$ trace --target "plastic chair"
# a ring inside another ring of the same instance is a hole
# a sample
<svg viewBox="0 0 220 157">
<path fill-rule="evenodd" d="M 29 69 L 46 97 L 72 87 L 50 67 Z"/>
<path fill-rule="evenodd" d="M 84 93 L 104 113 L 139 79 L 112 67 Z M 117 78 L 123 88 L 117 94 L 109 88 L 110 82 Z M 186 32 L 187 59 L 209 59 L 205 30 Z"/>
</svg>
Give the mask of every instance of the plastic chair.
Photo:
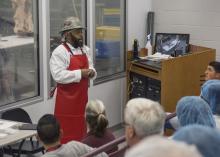
<svg viewBox="0 0 220 157">
<path fill-rule="evenodd" d="M 9 145 L 3 148 L 4 153 L 9 154 L 13 156 L 19 157 L 22 154 L 34 154 L 40 152 L 42 152 L 44 155 L 44 147 L 41 145 L 40 145 L 38 141 L 32 140 L 32 137 L 25 139 L 20 142 L 14 143 L 16 144 Z M 16 108 L 14 109 L 8 110 L 2 113 L 2 117 L 0 118 L 7 120 L 16 121 L 25 123 L 29 123 L 32 124 L 31 118 L 30 117 L 26 111 L 20 108 Z"/>
</svg>

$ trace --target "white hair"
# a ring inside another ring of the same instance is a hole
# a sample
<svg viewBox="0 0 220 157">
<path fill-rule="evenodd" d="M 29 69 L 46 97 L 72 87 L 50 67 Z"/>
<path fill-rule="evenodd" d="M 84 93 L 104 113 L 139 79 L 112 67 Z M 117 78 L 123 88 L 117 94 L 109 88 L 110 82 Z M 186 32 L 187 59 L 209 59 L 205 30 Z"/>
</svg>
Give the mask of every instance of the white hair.
<svg viewBox="0 0 220 157">
<path fill-rule="evenodd" d="M 166 156 L 173 157 L 202 157 L 202 156 L 198 151 L 194 145 L 189 145 L 185 143 L 181 142 L 179 142 L 164 138 L 165 137 L 152 136 L 154 137 L 150 137 L 143 140 L 139 143 L 127 151 L 125 157 L 162 157 Z"/>
<path fill-rule="evenodd" d="M 125 122 L 133 127 L 137 136 L 141 138 L 145 137 L 149 135 L 158 134 L 162 134 L 163 132 L 165 120 L 165 113 L 163 109 L 159 103 L 145 98 L 135 98 L 128 101 L 128 102 L 125 109 Z"/>
<path fill-rule="evenodd" d="M 86 113 L 91 113 L 91 112 L 98 115 L 99 114 L 105 114 L 105 107 L 102 101 L 100 100 L 92 100 L 88 102 L 86 106 Z"/>
</svg>

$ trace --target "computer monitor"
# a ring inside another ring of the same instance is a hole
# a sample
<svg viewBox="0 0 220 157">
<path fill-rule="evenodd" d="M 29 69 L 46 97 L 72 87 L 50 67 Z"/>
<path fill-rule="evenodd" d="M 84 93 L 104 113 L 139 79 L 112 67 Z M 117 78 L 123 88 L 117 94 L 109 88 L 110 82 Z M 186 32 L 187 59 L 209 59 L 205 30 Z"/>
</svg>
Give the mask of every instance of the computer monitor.
<svg viewBox="0 0 220 157">
<path fill-rule="evenodd" d="M 155 42 L 155 49 L 154 53 L 159 52 L 163 54 L 173 55 L 175 56 L 184 55 L 188 53 L 189 51 L 189 36 L 191 35 L 187 34 L 169 33 L 156 33 Z"/>
</svg>

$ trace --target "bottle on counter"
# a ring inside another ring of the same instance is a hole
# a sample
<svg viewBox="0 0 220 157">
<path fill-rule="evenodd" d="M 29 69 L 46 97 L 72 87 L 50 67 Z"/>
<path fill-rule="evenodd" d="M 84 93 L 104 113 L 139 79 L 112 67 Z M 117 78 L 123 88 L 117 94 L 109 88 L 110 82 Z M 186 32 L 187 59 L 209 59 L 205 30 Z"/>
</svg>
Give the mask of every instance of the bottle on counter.
<svg viewBox="0 0 220 157">
<path fill-rule="evenodd" d="M 139 47 L 138 40 L 136 39 L 134 39 L 133 48 L 133 59 L 138 59 L 139 58 L 138 55 L 138 45 Z"/>
<path fill-rule="evenodd" d="M 147 49 L 148 55 L 148 56 L 152 55 L 152 47 L 151 42 L 150 35 L 151 34 L 147 35 L 147 43 L 145 47 Z"/>
</svg>

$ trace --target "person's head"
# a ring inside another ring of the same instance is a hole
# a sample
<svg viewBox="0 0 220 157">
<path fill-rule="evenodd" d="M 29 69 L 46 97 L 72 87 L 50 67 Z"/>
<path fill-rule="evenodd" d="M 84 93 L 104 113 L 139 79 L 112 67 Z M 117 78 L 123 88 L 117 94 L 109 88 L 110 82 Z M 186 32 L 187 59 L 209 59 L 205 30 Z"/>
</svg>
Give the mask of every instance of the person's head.
<svg viewBox="0 0 220 157">
<path fill-rule="evenodd" d="M 150 137 L 145 139 L 133 147 L 129 150 L 127 152 L 125 156 L 126 157 L 202 157 L 200 153 L 198 151 L 195 146 L 189 145 L 182 142 L 174 141 L 166 138 L 160 137 L 156 136 L 158 137 Z"/>
<path fill-rule="evenodd" d="M 176 108 L 176 113 L 181 127 L 192 124 L 200 124 L 206 126 L 212 127 L 216 127 L 216 125 L 211 109 L 207 103 L 201 97 L 197 96 L 185 96 L 178 101 Z"/>
<path fill-rule="evenodd" d="M 219 150 L 220 142 L 220 134 L 219 130 L 204 126 L 200 125 L 190 125 L 185 127 L 184 127 L 179 130 L 173 135 L 173 139 L 178 141 L 182 141 L 192 145 L 195 145 L 200 152 L 203 156 L 204 157 L 215 157 L 220 156 L 220 148 Z"/>
<path fill-rule="evenodd" d="M 210 106 L 213 113 L 213 114 L 217 114 L 220 115 L 220 80 L 209 80 L 207 81 L 203 84 L 203 85 L 201 89 L 201 95 L 200 95 L 209 105 Z"/>
<path fill-rule="evenodd" d="M 162 134 L 163 132 L 165 120 L 165 113 L 160 104 L 151 100 L 144 98 L 134 98 L 129 101 L 126 105 L 124 116 L 125 125 L 125 132 L 127 143 L 131 146 L 137 143 L 143 138 L 147 136 L 158 134 Z"/>
<path fill-rule="evenodd" d="M 220 79 L 220 62 L 216 61 L 212 61 L 212 63 L 211 61 L 207 67 L 206 71 L 205 72 L 205 80 L 218 79 Z"/>
<path fill-rule="evenodd" d="M 85 28 L 83 28 L 81 23 L 79 19 L 80 18 L 74 17 L 69 17 L 67 18 L 66 18 L 64 22 L 63 27 L 60 32 L 63 37 L 64 37 L 65 41 L 69 42 L 74 48 L 82 47 L 83 45 L 83 29 Z"/>
<path fill-rule="evenodd" d="M 106 116 L 105 109 L 105 107 L 102 101 L 98 100 L 92 100 L 88 102 L 86 106 L 86 121 L 88 126 L 89 132 L 98 137 L 102 137 L 103 136 L 108 125 L 108 120 Z"/>
<path fill-rule="evenodd" d="M 37 127 L 37 131 L 39 139 L 41 140 L 44 145 L 53 145 L 55 143 L 59 142 L 60 140 L 61 133 L 60 126 L 59 122 L 57 120 L 54 115 L 50 114 L 45 114 L 47 115 L 42 116 L 38 122 Z"/>
</svg>

